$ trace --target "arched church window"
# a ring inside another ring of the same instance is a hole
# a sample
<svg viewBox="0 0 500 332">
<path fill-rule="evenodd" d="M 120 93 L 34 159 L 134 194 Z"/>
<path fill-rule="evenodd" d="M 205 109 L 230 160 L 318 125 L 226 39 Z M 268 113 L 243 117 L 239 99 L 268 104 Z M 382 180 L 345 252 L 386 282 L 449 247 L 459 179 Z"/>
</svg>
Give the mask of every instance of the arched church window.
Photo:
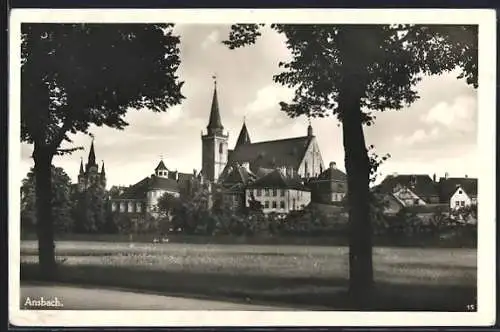
<svg viewBox="0 0 500 332">
<path fill-rule="evenodd" d="M 220 143 L 219 146 L 219 153 L 222 154 L 223 152 L 223 143 Z"/>
</svg>

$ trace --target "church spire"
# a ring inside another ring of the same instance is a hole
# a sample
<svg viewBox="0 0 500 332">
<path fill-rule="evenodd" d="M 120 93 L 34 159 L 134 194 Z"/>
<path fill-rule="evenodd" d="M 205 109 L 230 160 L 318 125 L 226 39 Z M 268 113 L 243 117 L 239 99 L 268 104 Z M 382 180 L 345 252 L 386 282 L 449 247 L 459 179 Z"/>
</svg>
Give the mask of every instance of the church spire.
<svg viewBox="0 0 500 332">
<path fill-rule="evenodd" d="M 101 176 L 104 177 L 105 175 L 105 171 L 104 160 L 102 161 L 102 165 Z"/>
<path fill-rule="evenodd" d="M 88 164 L 89 166 L 94 165 L 96 165 L 96 160 L 94 146 L 94 140 L 92 139 L 89 155 L 88 160 Z"/>
<path fill-rule="evenodd" d="M 216 77 L 214 74 L 213 78 L 214 80 L 214 89 L 210 115 L 209 122 L 207 128 L 208 134 L 211 135 L 222 135 L 223 129 L 220 116 L 219 109 L 217 94 L 217 84 Z"/>
<path fill-rule="evenodd" d="M 236 143 L 236 147 L 237 147 L 244 144 L 250 144 L 251 142 L 247 128 L 245 119 L 244 119 L 242 127 Z"/>
<path fill-rule="evenodd" d="M 79 173 L 80 175 L 84 174 L 84 171 L 83 158 L 81 158 L 80 168 Z"/>
</svg>

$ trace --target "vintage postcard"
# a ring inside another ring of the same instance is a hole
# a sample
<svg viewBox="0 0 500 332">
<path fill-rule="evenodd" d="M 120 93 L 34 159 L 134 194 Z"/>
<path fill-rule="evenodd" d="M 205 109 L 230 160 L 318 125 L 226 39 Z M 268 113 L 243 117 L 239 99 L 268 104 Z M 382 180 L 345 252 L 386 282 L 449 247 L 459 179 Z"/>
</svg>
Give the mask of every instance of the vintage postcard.
<svg viewBox="0 0 500 332">
<path fill-rule="evenodd" d="M 495 291 L 495 127 L 496 43 L 495 12 L 487 10 L 361 10 L 324 9 L 234 10 L 95 9 L 49 10 L 15 9 L 10 14 L 9 199 L 10 294 L 9 311 L 11 324 L 22 326 L 426 326 L 494 324 L 496 310 Z"/>
</svg>

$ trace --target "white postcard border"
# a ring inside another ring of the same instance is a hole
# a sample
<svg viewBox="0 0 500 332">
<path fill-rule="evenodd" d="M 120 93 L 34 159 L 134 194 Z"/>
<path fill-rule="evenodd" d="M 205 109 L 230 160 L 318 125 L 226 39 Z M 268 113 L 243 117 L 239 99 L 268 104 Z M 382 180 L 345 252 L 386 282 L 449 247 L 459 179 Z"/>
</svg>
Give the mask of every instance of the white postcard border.
<svg viewBox="0 0 500 332">
<path fill-rule="evenodd" d="M 11 323 L 18 326 L 378 326 L 452 326 L 489 325 L 494 324 L 496 309 L 495 273 L 496 269 L 495 172 L 496 60 L 496 19 L 494 10 L 448 9 L 283 9 L 276 10 L 260 9 L 245 10 L 241 9 L 68 9 L 13 9 L 10 15 L 9 138 L 9 314 Z M 479 24 L 479 86 L 478 145 L 480 149 L 480 160 L 470 161 L 480 163 L 482 171 L 479 178 L 478 195 L 480 202 L 478 209 L 478 293 L 478 311 L 465 313 L 431 312 L 313 312 L 209 311 L 83 311 L 57 310 L 43 311 L 21 310 L 19 305 L 20 295 L 20 207 L 18 166 L 20 162 L 20 29 L 21 22 L 86 22 L 105 23 L 123 22 L 153 23 L 172 22 L 183 24 L 280 23 L 390 24 L 403 23 L 436 24 Z"/>
</svg>

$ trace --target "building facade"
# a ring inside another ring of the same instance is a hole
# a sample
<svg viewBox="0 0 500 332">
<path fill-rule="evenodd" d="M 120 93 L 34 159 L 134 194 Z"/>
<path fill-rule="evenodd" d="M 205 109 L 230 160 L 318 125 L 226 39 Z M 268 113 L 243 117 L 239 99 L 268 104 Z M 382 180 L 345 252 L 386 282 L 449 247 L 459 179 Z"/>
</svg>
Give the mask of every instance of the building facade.
<svg viewBox="0 0 500 332">
<path fill-rule="evenodd" d="M 139 214 L 148 213 L 154 216 L 158 214 L 157 204 L 160 197 L 165 194 L 169 194 L 175 197 L 179 197 L 183 189 L 187 189 L 196 177 L 196 171 L 191 174 L 174 171 L 170 171 L 166 166 L 162 159 L 155 169 L 152 175 L 143 179 L 135 184 L 123 189 L 116 195 L 110 198 L 112 212 L 121 213 L 128 213 Z"/>
</svg>

